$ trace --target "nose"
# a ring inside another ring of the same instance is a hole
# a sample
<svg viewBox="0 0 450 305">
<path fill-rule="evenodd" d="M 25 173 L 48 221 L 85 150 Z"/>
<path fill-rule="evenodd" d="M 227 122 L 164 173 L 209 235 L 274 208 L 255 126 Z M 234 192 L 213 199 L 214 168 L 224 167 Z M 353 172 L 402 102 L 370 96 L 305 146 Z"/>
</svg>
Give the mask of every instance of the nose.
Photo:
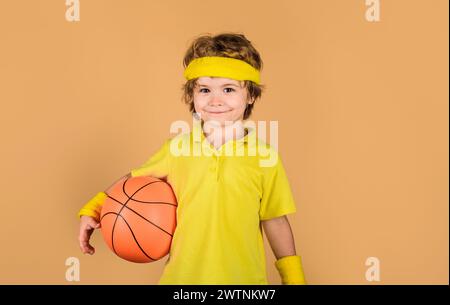
<svg viewBox="0 0 450 305">
<path fill-rule="evenodd" d="M 211 106 L 222 106 L 224 104 L 221 97 L 216 94 L 216 95 L 211 96 L 211 97 L 208 104 Z"/>
</svg>

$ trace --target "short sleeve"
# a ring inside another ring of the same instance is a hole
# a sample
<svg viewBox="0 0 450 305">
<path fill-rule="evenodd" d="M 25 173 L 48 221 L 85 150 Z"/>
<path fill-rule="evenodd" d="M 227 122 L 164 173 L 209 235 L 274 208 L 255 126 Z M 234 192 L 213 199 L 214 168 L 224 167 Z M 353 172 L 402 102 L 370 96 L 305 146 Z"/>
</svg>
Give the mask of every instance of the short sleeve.
<svg viewBox="0 0 450 305">
<path fill-rule="evenodd" d="M 162 179 L 163 178 L 169 176 L 170 166 L 170 149 L 169 151 L 170 143 L 170 138 L 164 142 L 164 143 L 146 162 L 139 167 L 131 170 L 131 177 L 144 176 L 150 176 Z"/>
<path fill-rule="evenodd" d="M 263 191 L 260 206 L 260 220 L 266 220 L 282 216 L 288 214 L 296 212 L 296 206 L 291 189 L 283 164 L 279 155 L 277 153 L 277 160 L 274 166 L 262 168 L 264 172 L 263 177 Z"/>
</svg>

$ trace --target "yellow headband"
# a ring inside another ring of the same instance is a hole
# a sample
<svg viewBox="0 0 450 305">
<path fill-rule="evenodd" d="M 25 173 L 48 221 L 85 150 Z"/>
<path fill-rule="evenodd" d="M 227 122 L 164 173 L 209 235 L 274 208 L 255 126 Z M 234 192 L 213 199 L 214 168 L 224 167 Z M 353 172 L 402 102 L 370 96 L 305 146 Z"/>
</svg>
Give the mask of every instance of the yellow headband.
<svg viewBox="0 0 450 305">
<path fill-rule="evenodd" d="M 250 80 L 257 84 L 260 82 L 260 75 L 259 71 L 245 61 L 237 59 L 224 57 L 202 57 L 192 60 L 184 71 L 184 77 L 188 80 L 204 76 L 228 78 L 238 80 Z"/>
</svg>

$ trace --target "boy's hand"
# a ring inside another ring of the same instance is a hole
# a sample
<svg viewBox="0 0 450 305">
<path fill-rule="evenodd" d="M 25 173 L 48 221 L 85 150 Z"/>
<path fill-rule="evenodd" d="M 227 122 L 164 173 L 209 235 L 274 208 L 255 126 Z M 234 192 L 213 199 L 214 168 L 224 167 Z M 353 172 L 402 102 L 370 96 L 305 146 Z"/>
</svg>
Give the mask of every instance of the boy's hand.
<svg viewBox="0 0 450 305">
<path fill-rule="evenodd" d="M 100 223 L 96 221 L 93 217 L 87 216 L 81 216 L 80 219 L 79 243 L 80 248 L 83 253 L 84 254 L 88 254 L 87 253 L 91 255 L 95 253 L 95 248 L 90 245 L 89 241 L 90 237 L 94 230 L 99 228 L 101 227 Z"/>
</svg>

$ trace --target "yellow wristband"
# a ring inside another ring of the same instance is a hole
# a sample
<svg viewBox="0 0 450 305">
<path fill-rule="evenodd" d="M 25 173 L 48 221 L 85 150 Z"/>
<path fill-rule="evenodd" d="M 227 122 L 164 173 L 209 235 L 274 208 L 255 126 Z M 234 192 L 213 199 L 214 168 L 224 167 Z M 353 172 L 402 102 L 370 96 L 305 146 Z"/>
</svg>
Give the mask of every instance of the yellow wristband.
<svg viewBox="0 0 450 305">
<path fill-rule="evenodd" d="M 286 256 L 279 259 L 274 263 L 281 277 L 282 284 L 293 285 L 305 285 L 306 281 L 303 272 L 301 260 L 300 256 L 296 255 Z"/>
<path fill-rule="evenodd" d="M 85 216 L 89 216 L 94 218 L 98 221 L 99 221 L 101 210 L 107 196 L 105 192 L 99 192 L 88 202 L 82 207 L 78 214 L 78 217 Z"/>
</svg>

